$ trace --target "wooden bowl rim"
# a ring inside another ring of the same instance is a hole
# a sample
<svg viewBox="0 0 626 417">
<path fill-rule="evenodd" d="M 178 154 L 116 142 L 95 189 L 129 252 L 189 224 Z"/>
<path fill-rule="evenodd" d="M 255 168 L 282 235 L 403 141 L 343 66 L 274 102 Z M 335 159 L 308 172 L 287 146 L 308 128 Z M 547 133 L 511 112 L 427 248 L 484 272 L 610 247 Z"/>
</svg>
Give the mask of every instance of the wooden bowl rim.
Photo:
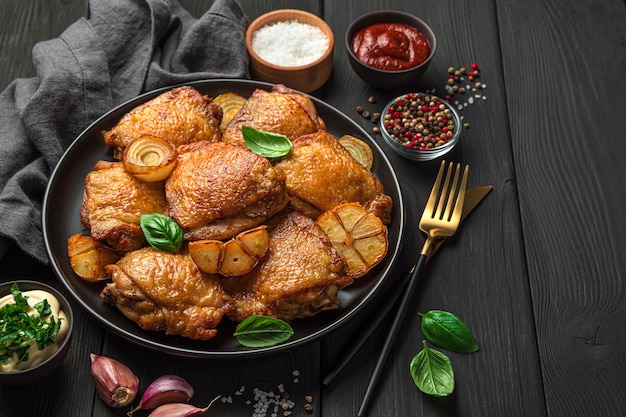
<svg viewBox="0 0 626 417">
<path fill-rule="evenodd" d="M 251 58 L 269 68 L 278 71 L 294 71 L 310 69 L 315 67 L 326 60 L 332 53 L 334 49 L 334 35 L 331 29 L 325 21 L 316 15 L 302 10 L 294 9 L 280 9 L 262 15 L 256 18 L 247 28 L 245 41 L 248 52 Z M 257 30 L 269 24 L 287 20 L 296 20 L 302 23 L 311 24 L 321 29 L 328 38 L 329 42 L 328 48 L 320 58 L 306 65 L 294 66 L 280 66 L 267 61 L 260 57 L 253 49 L 251 44 L 253 33 Z"/>
</svg>

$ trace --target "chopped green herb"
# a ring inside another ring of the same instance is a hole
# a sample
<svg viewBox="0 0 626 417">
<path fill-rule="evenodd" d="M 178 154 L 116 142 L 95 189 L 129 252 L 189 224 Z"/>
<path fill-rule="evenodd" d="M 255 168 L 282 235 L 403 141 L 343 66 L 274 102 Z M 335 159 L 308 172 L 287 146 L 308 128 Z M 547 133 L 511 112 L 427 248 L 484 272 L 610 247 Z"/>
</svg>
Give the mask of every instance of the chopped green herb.
<svg viewBox="0 0 626 417">
<path fill-rule="evenodd" d="M 33 340 L 40 350 L 55 343 L 55 336 L 59 331 L 62 319 L 55 320 L 51 312 L 51 307 L 46 299 L 33 305 L 38 314 L 29 314 L 28 296 L 23 295 L 16 283 L 11 286 L 14 303 L 7 304 L 0 309 L 0 363 L 4 363 L 16 354 L 18 358 L 18 363 L 28 360 L 30 344 Z"/>
</svg>

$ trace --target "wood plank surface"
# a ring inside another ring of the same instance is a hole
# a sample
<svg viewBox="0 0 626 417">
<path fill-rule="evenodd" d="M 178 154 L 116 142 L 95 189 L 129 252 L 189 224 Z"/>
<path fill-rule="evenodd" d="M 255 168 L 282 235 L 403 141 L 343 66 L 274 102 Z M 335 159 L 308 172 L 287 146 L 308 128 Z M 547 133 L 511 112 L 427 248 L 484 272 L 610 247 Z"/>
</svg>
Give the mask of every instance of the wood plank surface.
<svg viewBox="0 0 626 417">
<path fill-rule="evenodd" d="M 470 164 L 470 186 L 493 184 L 494 190 L 463 227 L 458 237 L 449 242 L 425 270 L 413 312 L 406 320 L 405 332 L 387 365 L 389 370 L 381 381 L 369 415 L 417 415 L 428 416 L 459 415 L 478 416 L 545 415 L 529 290 L 525 269 L 515 176 L 509 132 L 495 5 L 493 1 L 455 2 L 453 7 L 440 7 L 440 3 L 388 1 L 353 3 L 346 16 L 330 15 L 326 18 L 341 37 L 351 20 L 369 11 L 380 9 L 398 9 L 417 15 L 428 23 L 438 36 L 438 51 L 424 77 L 404 89 L 390 92 L 371 89 L 362 81 L 351 76 L 345 51 L 336 49 L 335 72 L 324 90 L 324 100 L 343 104 L 341 110 L 358 119 L 354 109 L 359 104 L 378 111 L 395 95 L 411 91 L 433 91 L 444 96 L 449 68 L 478 62 L 482 80 L 488 87 L 480 92 L 486 97 L 462 108 L 461 114 L 471 126 L 462 133 L 461 144 L 447 159 Z M 472 328 L 480 343 L 480 351 L 470 355 L 449 354 L 455 370 L 456 384 L 455 393 L 447 398 L 431 398 L 410 387 L 409 363 L 422 347 L 423 337 L 416 312 L 442 308 L 457 314 Z M 381 347 L 385 332 L 384 324 L 346 371 L 325 393 L 324 416 L 348 415 L 357 408 Z M 415 261 L 423 240 L 417 225 L 436 172 L 437 164 L 418 164 L 389 153 L 407 197 L 408 229 L 404 260 L 407 265 Z M 349 345 L 353 334 L 347 329 L 324 341 L 329 352 L 336 352 Z M 457 97 L 461 106 L 468 101 L 469 94 Z M 376 97 L 376 106 L 368 105 L 368 96 Z M 367 121 L 362 121 L 364 127 L 373 125 Z M 359 320 L 355 320 L 354 328 L 358 330 Z"/>
<path fill-rule="evenodd" d="M 498 1 L 498 8 L 504 72 L 507 90 L 517 94 L 507 94 L 512 145 L 520 200 L 520 209 L 541 364 L 548 413 L 555 416 L 624 416 L 626 400 L 622 387 L 626 372 L 626 295 L 625 286 L 626 258 L 623 253 L 626 242 L 626 224 L 622 213 L 626 195 L 622 182 L 626 152 L 623 134 L 616 131 L 615 126 L 626 113 L 625 86 L 623 71 L 626 66 L 626 3 L 618 0 L 600 2 L 587 0 L 574 2 L 551 0 L 543 2 Z"/>
</svg>

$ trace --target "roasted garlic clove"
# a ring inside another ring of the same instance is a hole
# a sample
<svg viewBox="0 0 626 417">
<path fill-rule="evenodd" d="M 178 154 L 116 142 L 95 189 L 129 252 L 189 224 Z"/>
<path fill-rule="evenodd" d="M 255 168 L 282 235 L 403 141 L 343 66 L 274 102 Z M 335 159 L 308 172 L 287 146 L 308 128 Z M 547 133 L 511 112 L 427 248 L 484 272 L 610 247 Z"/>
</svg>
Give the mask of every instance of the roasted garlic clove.
<svg viewBox="0 0 626 417">
<path fill-rule="evenodd" d="M 218 240 L 199 240 L 197 241 L 192 241 L 188 243 L 188 250 L 190 256 L 198 268 L 202 271 L 209 274 L 218 274 L 221 260 L 223 255 L 224 243 Z"/>
<path fill-rule="evenodd" d="M 348 266 L 346 273 L 349 277 L 357 278 L 363 276 L 384 258 L 388 249 L 388 235 L 387 228 L 379 218 L 373 214 L 368 212 L 357 202 L 342 204 L 324 213 L 317 219 L 317 223 L 327 235 Z"/>
<path fill-rule="evenodd" d="M 125 149 L 122 156 L 122 160 L 125 169 L 139 179 L 146 182 L 154 182 L 166 179 L 176 166 L 177 153 L 173 144 L 161 138 L 149 135 L 145 135 L 133 140 Z"/>
<path fill-rule="evenodd" d="M 89 282 L 94 282 L 107 279 L 106 266 L 117 262 L 122 256 L 111 248 L 103 244 L 92 237 L 78 233 L 68 238 L 68 254 L 73 271 L 82 279 Z"/>
<path fill-rule="evenodd" d="M 262 225 L 240 233 L 232 239 L 225 243 L 218 240 L 202 240 L 189 242 L 188 247 L 189 255 L 201 271 L 211 274 L 220 274 L 226 276 L 240 276 L 248 272 L 253 269 L 265 254 L 269 246 L 269 235 L 266 225 Z"/>
<path fill-rule="evenodd" d="M 243 250 L 251 257 L 258 260 L 264 256 L 269 246 L 269 235 L 266 225 L 262 225 L 255 228 L 239 233 L 235 238 L 236 241 Z"/>
<path fill-rule="evenodd" d="M 229 240 L 224 246 L 224 250 L 222 259 L 220 263 L 220 274 L 227 276 L 240 276 L 252 270 L 256 264 L 258 260 L 253 258 L 246 253 L 236 240 Z"/>
</svg>

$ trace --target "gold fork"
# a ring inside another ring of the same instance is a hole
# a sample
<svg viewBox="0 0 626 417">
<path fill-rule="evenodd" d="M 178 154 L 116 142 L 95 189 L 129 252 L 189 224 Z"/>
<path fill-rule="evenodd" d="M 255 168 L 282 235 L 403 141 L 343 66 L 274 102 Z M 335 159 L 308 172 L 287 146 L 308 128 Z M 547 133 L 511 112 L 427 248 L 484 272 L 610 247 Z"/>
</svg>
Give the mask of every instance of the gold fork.
<svg viewBox="0 0 626 417">
<path fill-rule="evenodd" d="M 469 168 L 466 164 L 459 188 L 458 184 L 461 170 L 461 164 L 457 164 L 454 170 L 454 164 L 450 162 L 447 171 L 443 160 L 418 227 L 428 236 L 423 246 L 417 263 L 413 271 L 390 330 L 362 401 L 357 416 L 363 417 L 373 393 L 378 379 L 393 345 L 397 334 L 407 312 L 409 304 L 417 287 L 418 278 L 429 254 L 433 243 L 440 238 L 446 238 L 454 235 L 460 222 L 465 195 Z M 454 176 L 450 185 L 453 170 Z M 444 175 L 445 179 L 442 186 Z"/>
</svg>

